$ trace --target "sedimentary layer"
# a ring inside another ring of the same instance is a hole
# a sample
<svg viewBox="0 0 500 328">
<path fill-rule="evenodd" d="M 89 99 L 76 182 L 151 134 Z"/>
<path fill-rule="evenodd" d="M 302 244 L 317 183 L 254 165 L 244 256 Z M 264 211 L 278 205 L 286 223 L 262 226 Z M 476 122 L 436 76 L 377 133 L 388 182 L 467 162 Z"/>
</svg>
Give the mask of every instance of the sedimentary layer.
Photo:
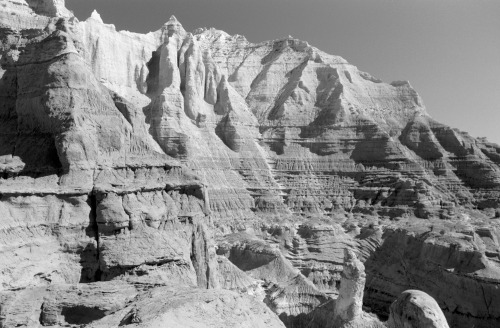
<svg viewBox="0 0 500 328">
<path fill-rule="evenodd" d="M 500 317 L 499 304 L 500 146 L 432 120 L 419 96 L 407 81 L 383 82 L 337 56 L 329 55 L 303 41 L 291 38 L 255 43 L 210 27 L 187 32 L 173 15 L 158 31 L 142 34 L 116 30 L 114 25 L 105 24 L 97 12 L 81 22 L 58 0 L 0 0 L 0 237 L 1 325 L 76 324 L 85 308 L 95 308 L 90 324 L 98 327 L 124 322 L 153 325 L 155 312 L 165 321 L 184 316 L 208 300 L 217 308 L 226 300 L 256 311 L 243 311 L 246 323 L 263 313 L 263 320 L 278 327 L 277 314 L 288 327 L 313 321 L 318 327 L 335 322 L 342 315 L 334 311 L 346 267 L 357 268 L 358 262 L 344 256 L 345 249 L 356 254 L 366 267 L 365 307 L 383 318 L 389 315 L 391 303 L 406 289 L 419 289 L 434 297 L 452 327 L 494 327 Z M 113 294 L 119 284 L 141 309 L 137 315 L 127 305 L 101 300 L 93 305 L 73 293 L 98 296 L 110 288 Z M 164 302 L 157 287 L 183 304 L 179 311 L 167 306 L 147 313 L 148 297 Z M 168 287 L 177 283 L 191 298 L 185 300 Z M 15 308 L 29 299 L 34 304 L 26 313 Z M 234 319 L 229 315 L 211 318 L 214 324 Z M 31 296 L 39 292 L 48 297 L 44 304 Z M 274 313 L 252 302 L 257 299 L 265 303 Z M 225 288 L 233 292 L 203 290 Z M 376 327 L 380 321 L 366 319 Z"/>
</svg>

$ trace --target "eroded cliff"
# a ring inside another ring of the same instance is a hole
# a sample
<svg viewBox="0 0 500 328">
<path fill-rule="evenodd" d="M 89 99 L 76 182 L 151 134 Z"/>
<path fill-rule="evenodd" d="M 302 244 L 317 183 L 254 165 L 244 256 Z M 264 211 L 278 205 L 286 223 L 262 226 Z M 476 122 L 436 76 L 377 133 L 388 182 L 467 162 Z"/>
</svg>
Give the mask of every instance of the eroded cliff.
<svg viewBox="0 0 500 328">
<path fill-rule="evenodd" d="M 390 304 L 406 289 L 421 289 L 435 298 L 452 327 L 494 327 L 499 318 L 500 292 L 499 221 L 494 212 L 500 208 L 500 147 L 434 121 L 427 113 L 418 93 L 405 80 L 386 84 L 336 56 L 329 55 L 300 40 L 290 38 L 253 44 L 243 37 L 206 27 L 188 33 L 173 15 L 158 31 L 142 35 L 121 30 L 104 23 L 96 11 L 85 21 L 79 21 L 64 6 L 64 1 L 0 0 L 0 219 L 1 325 L 52 325 L 77 324 L 87 304 L 72 293 L 102 293 L 99 286 L 124 286 L 124 297 L 132 297 L 140 307 L 149 307 L 147 297 L 162 298 L 155 285 L 175 294 L 171 286 L 181 286 L 192 299 L 180 297 L 179 302 L 198 304 L 208 296 L 216 308 L 228 300 L 253 309 L 244 317 L 249 320 L 269 310 L 250 302 L 260 299 L 289 326 L 307 323 L 321 327 L 348 318 L 336 312 L 346 266 L 356 271 L 358 260 L 343 255 L 345 250 L 357 255 L 366 268 L 365 309 L 387 317 Z M 102 327 L 123 323 L 141 324 L 131 309 L 102 301 L 86 324 Z M 33 299 L 29 314 L 18 313 L 15 305 L 40 292 L 45 301 Z M 156 309 L 169 320 L 193 308 L 169 309 Z M 223 292 L 203 293 L 197 288 L 224 288 L 252 297 Z M 380 323 L 357 307 L 358 313 L 375 327 Z M 73 305 L 65 318 L 61 297 Z M 281 325 L 271 313 L 266 322 Z M 237 324 L 228 313 L 227 327 Z M 226 319 L 214 316 L 214 325 Z"/>
</svg>

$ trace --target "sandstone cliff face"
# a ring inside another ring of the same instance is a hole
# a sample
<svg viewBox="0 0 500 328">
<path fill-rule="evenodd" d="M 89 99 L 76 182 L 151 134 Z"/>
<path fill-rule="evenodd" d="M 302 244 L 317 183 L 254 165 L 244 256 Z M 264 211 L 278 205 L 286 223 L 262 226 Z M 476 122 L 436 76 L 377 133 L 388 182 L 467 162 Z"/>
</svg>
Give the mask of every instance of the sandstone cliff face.
<svg viewBox="0 0 500 328">
<path fill-rule="evenodd" d="M 164 279 L 174 273 L 169 268 L 173 262 L 178 267 L 176 279 L 185 279 L 185 272 L 189 272 L 194 285 L 212 286 L 217 280 L 209 271 L 216 266 L 215 253 L 211 245 L 205 188 L 202 182 L 176 161 L 164 154 L 147 132 L 141 112 L 134 104 L 120 98 L 99 82 L 82 54 L 81 27 L 76 19 L 57 16 L 49 19 L 46 28 L 30 34 L 23 29 L 6 28 L 2 36 L 2 95 L 0 102 L 1 132 L 0 136 L 1 154 L 4 163 L 0 188 L 2 216 L 2 288 L 19 288 L 53 282 L 72 283 L 111 279 L 123 274 L 131 275 L 140 267 L 143 276 L 152 270 L 159 276 L 163 266 L 167 267 Z M 23 14 L 18 13 L 19 21 L 23 22 Z"/>
<path fill-rule="evenodd" d="M 229 289 L 261 299 L 289 326 L 313 321 L 318 327 L 333 323 L 342 315 L 334 311 L 346 263 L 344 249 L 354 251 L 367 268 L 364 304 L 381 316 L 388 315 L 390 305 L 404 289 L 420 289 L 434 297 L 453 327 L 494 327 L 500 316 L 497 310 L 500 299 L 499 221 L 492 217 L 500 205 L 500 147 L 434 121 L 426 112 L 423 102 L 407 81 L 384 83 L 336 56 L 329 55 L 300 40 L 289 38 L 255 44 L 238 35 L 233 36 L 212 28 L 187 32 L 173 15 L 158 31 L 143 35 L 119 30 L 103 22 L 97 12 L 81 23 L 64 6 L 64 1 L 0 0 L 0 251 L 1 311 L 0 325 L 8 327 L 18 320 L 24 324 L 64 324 L 63 307 L 47 300 L 41 311 L 38 297 L 32 300 L 34 310 L 21 317 L 11 316 L 17 306 L 39 290 L 56 296 L 51 287 L 64 289 L 71 304 L 86 303 L 73 297 L 74 288 L 91 288 L 98 281 L 126 285 L 129 290 L 148 285 L 146 292 L 155 294 L 153 286 L 177 284 L 195 294 L 193 302 L 204 297 L 196 287 Z M 127 311 L 105 319 L 112 311 L 104 303 L 92 321 L 101 326 L 112 326 L 124 320 L 139 325 Z M 172 319 L 180 314 L 167 307 L 156 310 Z M 75 305 L 67 316 L 79 317 L 81 308 Z M 216 302 L 234 295 L 214 292 Z M 79 283 L 90 283 L 89 287 L 59 287 Z M 147 301 L 137 296 L 141 307 L 148 307 Z M 265 311 L 258 307 L 248 319 Z"/>
</svg>

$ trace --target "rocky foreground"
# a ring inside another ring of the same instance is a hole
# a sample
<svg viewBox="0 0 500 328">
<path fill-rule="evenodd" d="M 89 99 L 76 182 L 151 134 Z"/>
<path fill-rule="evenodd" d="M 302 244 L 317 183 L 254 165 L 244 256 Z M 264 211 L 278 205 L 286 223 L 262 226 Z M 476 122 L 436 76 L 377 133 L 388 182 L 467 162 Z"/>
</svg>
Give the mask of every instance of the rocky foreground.
<svg viewBox="0 0 500 328">
<path fill-rule="evenodd" d="M 82 23 L 58 0 L 0 0 L 0 327 L 114 327 L 118 326 L 157 327 L 423 327 L 494 328 L 500 325 L 500 147 L 432 120 L 417 93 L 406 80 L 386 84 L 337 56 L 329 55 L 300 40 L 289 38 L 255 44 L 212 28 L 187 32 L 173 16 L 157 31 L 143 35 L 119 30 L 103 22 L 96 12 Z"/>
</svg>

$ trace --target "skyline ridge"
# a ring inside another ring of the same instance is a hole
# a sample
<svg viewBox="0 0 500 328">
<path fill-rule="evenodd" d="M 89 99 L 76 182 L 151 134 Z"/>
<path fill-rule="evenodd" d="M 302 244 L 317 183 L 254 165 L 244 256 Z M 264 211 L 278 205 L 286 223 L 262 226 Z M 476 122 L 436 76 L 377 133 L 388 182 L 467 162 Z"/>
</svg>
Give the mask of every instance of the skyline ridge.
<svg viewBox="0 0 500 328">
<path fill-rule="evenodd" d="M 495 122 L 500 120 L 500 95 L 497 91 L 500 86 L 500 41 L 495 36 L 495 31 L 500 30 L 500 23 L 493 14 L 500 4 L 489 1 L 482 2 L 482 6 L 476 6 L 465 1 L 456 1 L 454 6 L 448 6 L 449 1 L 437 4 L 425 1 L 418 3 L 393 3 L 385 0 L 374 4 L 357 1 L 350 3 L 343 1 L 335 1 L 330 4 L 320 1 L 305 6 L 295 1 L 277 0 L 267 3 L 260 0 L 247 4 L 233 4 L 221 0 L 209 5 L 195 1 L 163 3 L 159 1 L 149 0 L 142 5 L 132 0 L 120 1 L 120 7 L 123 11 L 116 9 L 115 1 L 88 1 L 84 3 L 68 0 L 65 5 L 81 20 L 87 19 L 94 8 L 101 14 L 105 23 L 115 25 L 118 30 L 143 33 L 157 29 L 173 14 L 189 32 L 201 27 L 213 27 L 233 35 L 242 35 L 252 43 L 278 39 L 291 35 L 325 52 L 343 57 L 350 63 L 387 83 L 398 80 L 408 80 L 420 94 L 430 115 L 437 120 L 469 133 L 475 137 L 487 137 L 490 142 L 500 143 L 500 133 L 496 128 Z M 148 16 L 147 20 L 129 18 L 130 13 Z M 273 9 L 282 10 L 282 15 L 273 15 Z M 481 59 L 471 64 L 472 55 Z"/>
</svg>

